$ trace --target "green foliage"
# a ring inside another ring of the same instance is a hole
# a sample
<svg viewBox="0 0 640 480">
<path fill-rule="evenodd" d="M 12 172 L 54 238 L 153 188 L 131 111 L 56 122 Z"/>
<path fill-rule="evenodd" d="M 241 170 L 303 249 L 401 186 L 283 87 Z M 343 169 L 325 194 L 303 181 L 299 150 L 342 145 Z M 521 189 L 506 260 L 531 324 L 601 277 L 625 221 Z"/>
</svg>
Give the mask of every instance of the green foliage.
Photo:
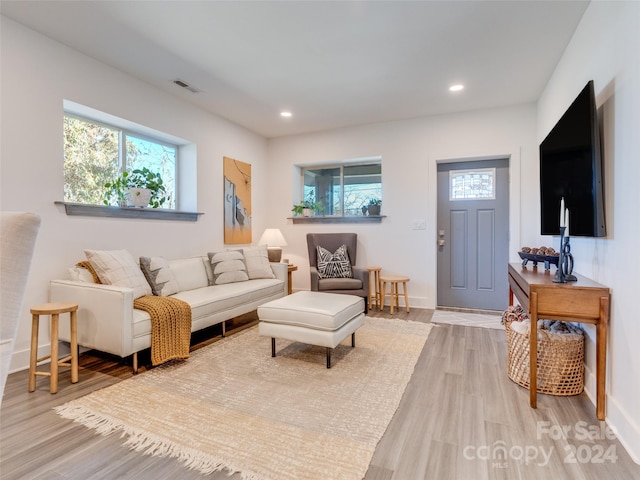
<svg viewBox="0 0 640 480">
<path fill-rule="evenodd" d="M 161 175 L 146 168 L 136 169 L 130 172 L 124 171 L 118 177 L 104 184 L 105 192 L 105 196 L 103 202 L 106 205 L 121 205 L 126 202 L 128 189 L 134 187 L 143 188 L 151 190 L 151 195 L 149 205 L 153 208 L 159 208 L 161 205 L 169 200 Z"/>
<path fill-rule="evenodd" d="M 371 198 L 368 203 L 369 206 L 380 206 L 382 202 L 381 199 L 377 198 Z"/>
<path fill-rule="evenodd" d="M 323 207 L 322 202 L 316 202 L 314 197 L 311 193 L 306 199 L 297 204 L 293 206 L 292 211 L 295 215 L 302 215 L 304 209 L 310 209 L 315 212 L 322 210 Z"/>
</svg>

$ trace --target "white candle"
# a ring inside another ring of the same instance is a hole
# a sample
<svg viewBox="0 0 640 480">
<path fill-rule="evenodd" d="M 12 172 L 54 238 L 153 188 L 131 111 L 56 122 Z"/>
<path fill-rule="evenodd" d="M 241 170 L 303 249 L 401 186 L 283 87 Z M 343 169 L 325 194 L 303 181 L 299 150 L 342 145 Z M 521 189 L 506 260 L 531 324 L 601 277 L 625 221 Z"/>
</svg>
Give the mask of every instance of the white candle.
<svg viewBox="0 0 640 480">
<path fill-rule="evenodd" d="M 564 227 L 565 225 L 565 206 L 564 197 L 562 197 L 560 207 L 560 227 Z"/>
<path fill-rule="evenodd" d="M 568 237 L 570 236 L 569 229 L 569 209 L 566 209 L 565 218 L 565 225 L 566 227 L 565 236 Z"/>
</svg>

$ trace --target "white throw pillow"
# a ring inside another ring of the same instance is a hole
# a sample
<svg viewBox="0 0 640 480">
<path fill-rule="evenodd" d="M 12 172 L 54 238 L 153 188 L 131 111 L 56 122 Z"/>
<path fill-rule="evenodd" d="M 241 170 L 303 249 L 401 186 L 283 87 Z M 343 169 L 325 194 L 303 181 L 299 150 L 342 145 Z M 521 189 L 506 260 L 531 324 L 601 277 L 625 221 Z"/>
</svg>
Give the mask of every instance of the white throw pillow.
<svg viewBox="0 0 640 480">
<path fill-rule="evenodd" d="M 208 253 L 212 267 L 214 279 L 214 285 L 218 285 L 246 281 L 249 279 L 244 261 L 244 258 L 241 252 L 236 250 L 232 250 L 214 253 Z"/>
<path fill-rule="evenodd" d="M 167 260 L 161 257 L 140 257 L 140 267 L 148 282 L 154 295 L 159 296 L 167 296 L 177 293 L 179 289 L 176 278 Z"/>
<path fill-rule="evenodd" d="M 242 250 L 249 279 L 275 278 L 275 276 L 269 262 L 268 255 L 267 245 L 260 245 L 255 247 L 249 247 Z"/>
<path fill-rule="evenodd" d="M 151 288 L 133 256 L 127 250 L 105 251 L 84 250 L 86 257 L 93 267 L 102 283 L 112 285 L 132 288 L 134 291 L 134 298 L 138 298 L 143 296 L 152 294 Z"/>
<path fill-rule="evenodd" d="M 95 283 L 93 277 L 91 273 L 88 269 L 84 268 L 76 267 L 72 267 L 68 269 L 68 271 L 70 280 L 82 282 L 87 283 Z"/>
</svg>

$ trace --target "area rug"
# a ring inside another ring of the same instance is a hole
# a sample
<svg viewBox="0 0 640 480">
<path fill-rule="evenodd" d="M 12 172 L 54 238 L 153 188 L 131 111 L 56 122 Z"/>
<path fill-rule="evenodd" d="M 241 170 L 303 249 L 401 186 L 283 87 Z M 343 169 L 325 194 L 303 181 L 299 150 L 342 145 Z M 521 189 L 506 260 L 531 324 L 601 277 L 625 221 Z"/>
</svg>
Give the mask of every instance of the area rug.
<svg viewBox="0 0 640 480">
<path fill-rule="evenodd" d="M 364 477 L 376 446 L 397 408 L 431 328 L 429 324 L 398 320 L 368 318 L 356 334 L 356 348 L 351 348 L 350 337 L 333 351 L 331 369 L 326 368 L 326 349 L 278 339 L 276 358 L 271 358 L 271 339 L 259 336 L 255 327 L 193 352 L 188 360 L 169 363 L 56 408 L 57 414 L 87 426 L 104 435 L 119 432 L 127 438 L 125 445 L 146 454 L 175 457 L 189 467 L 205 474 L 224 469 L 241 474 L 242 478 L 250 480 L 293 480 L 360 479 Z"/>
<path fill-rule="evenodd" d="M 432 323 L 436 323 L 486 328 L 504 330 L 504 327 L 501 323 L 501 317 L 498 313 L 494 314 L 486 313 L 477 313 L 443 310 L 435 310 L 431 320 Z"/>
</svg>

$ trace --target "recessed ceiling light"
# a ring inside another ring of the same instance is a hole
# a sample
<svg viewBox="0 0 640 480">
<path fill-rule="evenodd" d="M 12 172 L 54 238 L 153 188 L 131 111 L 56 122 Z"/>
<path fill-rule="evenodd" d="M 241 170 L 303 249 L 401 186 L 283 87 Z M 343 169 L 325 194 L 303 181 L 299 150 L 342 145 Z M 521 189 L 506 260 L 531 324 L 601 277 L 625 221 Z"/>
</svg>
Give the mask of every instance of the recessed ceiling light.
<svg viewBox="0 0 640 480">
<path fill-rule="evenodd" d="M 283 117 L 287 117 L 287 118 L 292 116 L 292 113 L 288 111 L 283 111 L 279 114 Z"/>
<path fill-rule="evenodd" d="M 460 84 L 456 84 L 451 86 L 450 85 L 449 89 L 451 92 L 455 92 L 460 91 L 464 89 L 464 85 Z"/>
</svg>

